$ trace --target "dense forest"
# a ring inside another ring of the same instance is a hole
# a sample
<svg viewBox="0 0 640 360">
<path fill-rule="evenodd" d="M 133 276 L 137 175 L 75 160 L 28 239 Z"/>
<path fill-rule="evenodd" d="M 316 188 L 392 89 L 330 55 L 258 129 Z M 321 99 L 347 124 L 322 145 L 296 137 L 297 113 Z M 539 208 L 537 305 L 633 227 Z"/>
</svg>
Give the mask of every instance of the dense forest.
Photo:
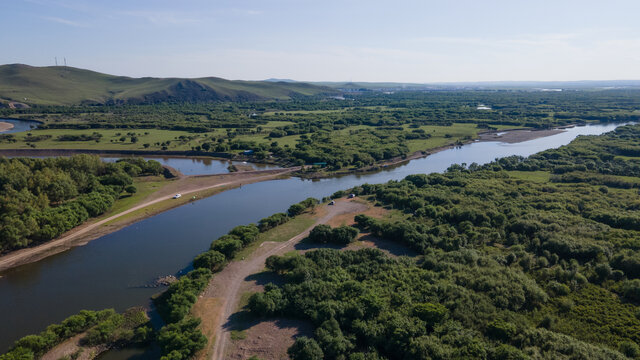
<svg viewBox="0 0 640 360">
<path fill-rule="evenodd" d="M 127 149 L 192 151 L 200 153 L 239 155 L 245 150 L 253 150 L 251 157 L 259 161 L 278 161 L 284 164 L 325 163 L 331 170 L 346 167 L 362 168 L 380 161 L 440 146 L 469 140 L 476 136 L 478 131 L 509 127 L 545 128 L 590 122 L 638 121 L 638 90 L 596 90 L 555 92 L 524 91 L 449 91 L 347 94 L 344 98 L 304 97 L 287 101 L 218 103 L 166 103 L 153 105 L 87 106 L 36 106 L 26 109 L 0 109 L 0 116 L 40 120 L 45 122 L 27 138 L 12 134 L 0 136 L 0 143 L 6 143 L 13 147 L 18 139 L 32 147 L 47 148 L 48 143 L 59 147 L 61 142 L 84 141 L 86 148 L 100 148 L 113 144 Z M 154 131 L 183 132 L 169 137 L 158 136 Z M 109 139 L 107 130 L 122 129 Z M 462 126 L 463 132 L 455 132 L 453 125 Z M 59 132 L 70 131 L 85 130 L 81 134 Z"/>
<path fill-rule="evenodd" d="M 527 159 L 511 157 L 487 165 L 453 166 L 444 174 L 417 175 L 379 185 L 363 185 L 350 190 L 372 202 L 405 213 L 404 220 L 390 221 L 359 215 L 355 224 L 361 231 L 399 243 L 417 252 L 418 256 L 393 258 L 375 248 L 352 251 L 321 249 L 297 255 L 268 258 L 267 267 L 283 277 L 283 285 L 268 285 L 263 293 L 253 294 L 248 307 L 256 316 L 288 316 L 294 314 L 315 324 L 314 338 L 300 337 L 288 351 L 292 359 L 578 359 L 609 359 L 640 358 L 640 207 L 638 170 L 640 162 L 636 149 L 640 142 L 640 126 L 627 126 L 602 136 L 580 137 L 569 145 L 537 154 Z M 324 242 L 343 243 L 331 229 L 315 229 Z"/>
<path fill-rule="evenodd" d="M 152 160 L 148 161 L 138 158 L 126 158 L 114 163 L 103 162 L 98 156 L 84 155 L 77 155 L 70 157 L 64 157 L 40 159 L 34 158 L 0 158 L 0 252 L 6 252 L 50 240 L 90 218 L 102 214 L 108 210 L 123 192 L 134 193 L 133 177 L 145 175 L 160 175 L 163 170 L 161 164 Z"/>
</svg>

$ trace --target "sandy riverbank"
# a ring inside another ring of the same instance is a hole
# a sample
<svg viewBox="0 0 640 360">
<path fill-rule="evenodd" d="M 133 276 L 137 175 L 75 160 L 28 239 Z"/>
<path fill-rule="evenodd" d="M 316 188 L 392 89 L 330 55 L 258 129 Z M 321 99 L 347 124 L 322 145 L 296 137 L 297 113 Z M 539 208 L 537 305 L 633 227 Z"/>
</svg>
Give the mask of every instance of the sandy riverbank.
<svg viewBox="0 0 640 360">
<path fill-rule="evenodd" d="M 496 131 L 491 131 L 478 133 L 479 138 L 458 143 L 454 143 L 445 145 L 427 150 L 417 151 L 403 157 L 397 157 L 363 168 L 355 170 L 342 170 L 330 172 L 321 172 L 297 174 L 298 176 L 309 179 L 318 179 L 330 177 L 357 174 L 363 174 L 378 171 L 407 163 L 412 160 L 423 158 L 436 153 L 456 147 L 465 145 L 477 141 L 497 141 L 507 143 L 517 143 L 554 135 L 566 131 L 562 128 L 554 128 L 556 129 L 541 130 L 519 129 Z"/>
<path fill-rule="evenodd" d="M 517 143 L 554 135 L 567 131 L 559 128 L 554 129 L 536 130 L 521 129 L 501 131 L 492 131 L 479 134 L 479 141 L 497 141 L 507 143 Z"/>
<path fill-rule="evenodd" d="M 10 123 L 6 122 L 0 122 L 0 132 L 4 132 L 10 130 L 14 128 L 14 125 Z"/>
<path fill-rule="evenodd" d="M 279 178 L 299 169 L 299 167 L 294 168 L 252 171 L 224 174 L 210 175 L 184 176 L 169 183 L 150 195 L 137 205 L 119 213 L 109 216 L 102 216 L 89 221 L 73 229 L 56 239 L 34 247 L 18 250 L 7 254 L 0 257 L 0 272 L 25 264 L 35 262 L 47 257 L 67 250 L 73 247 L 84 245 L 90 241 L 121 229 L 133 223 L 158 214 L 165 211 L 215 194 L 242 185 Z M 179 200 L 170 198 L 177 193 L 183 194 Z"/>
</svg>

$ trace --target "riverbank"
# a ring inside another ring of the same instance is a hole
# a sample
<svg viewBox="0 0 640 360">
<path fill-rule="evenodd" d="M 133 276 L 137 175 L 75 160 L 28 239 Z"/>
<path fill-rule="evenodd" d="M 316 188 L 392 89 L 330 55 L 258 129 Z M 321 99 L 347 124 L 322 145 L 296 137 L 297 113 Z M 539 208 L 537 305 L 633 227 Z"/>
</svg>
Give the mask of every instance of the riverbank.
<svg viewBox="0 0 640 360">
<path fill-rule="evenodd" d="M 56 239 L 34 247 L 18 250 L 7 254 L 0 257 L 0 272 L 22 265 L 38 261 L 76 246 L 84 245 L 90 241 L 121 229 L 136 222 L 190 202 L 202 199 L 232 188 L 247 184 L 279 178 L 299 169 L 300 168 L 290 168 L 286 169 L 251 171 L 214 175 L 183 176 L 175 180 L 170 181 L 138 203 L 134 204 L 128 208 L 113 215 L 103 215 L 73 229 Z M 173 195 L 179 193 L 183 195 L 178 199 L 172 199 Z"/>
<path fill-rule="evenodd" d="M 215 274 L 204 293 L 200 296 L 194 308 L 194 314 L 202 319 L 201 327 L 208 339 L 208 347 L 198 355 L 197 359 L 219 359 L 238 358 L 234 356 L 229 356 L 228 351 L 231 346 L 231 333 L 237 324 L 238 318 L 237 314 L 245 293 L 260 291 L 262 286 L 256 275 L 263 270 L 267 257 L 274 255 L 281 255 L 290 251 L 296 250 L 296 245 L 306 237 L 314 226 L 328 223 L 335 218 L 348 214 L 353 215 L 364 212 L 369 209 L 370 205 L 359 200 L 348 200 L 343 198 L 336 201 L 335 205 L 329 207 L 325 204 L 318 206 L 310 216 L 311 224 L 299 230 L 291 237 L 278 241 L 281 236 L 275 237 L 271 240 L 258 243 L 246 252 L 246 255 L 231 262 L 221 271 Z M 286 356 L 286 350 L 293 342 L 293 336 L 284 337 L 273 336 L 279 329 L 274 326 L 272 334 L 262 334 L 265 339 L 260 343 L 272 351 L 274 347 L 280 350 L 280 355 Z M 283 228 L 296 225 L 294 223 L 282 225 L 272 231 L 283 231 Z M 300 217 L 299 221 L 306 221 Z M 262 355 L 268 355 L 265 351 Z M 270 343 L 269 339 L 275 340 Z M 295 334 L 294 330 L 291 335 Z"/>
<path fill-rule="evenodd" d="M 374 172 L 393 169 L 393 168 L 407 163 L 413 160 L 424 158 L 443 151 L 469 144 L 475 142 L 500 142 L 512 144 L 523 142 L 545 137 L 553 136 L 566 131 L 565 129 L 574 126 L 564 126 L 559 128 L 539 130 L 525 129 L 517 129 L 493 130 L 478 133 L 478 138 L 460 142 L 452 143 L 438 147 L 426 150 L 418 151 L 408 155 L 394 158 L 366 167 L 358 169 L 330 171 L 302 172 L 297 173 L 296 176 L 307 179 L 319 179 L 351 175 L 363 175 Z"/>
<path fill-rule="evenodd" d="M 518 129 L 502 131 L 496 131 L 484 132 L 479 134 L 479 141 L 494 141 L 508 143 L 517 143 L 554 135 L 565 132 L 564 128 L 555 128 L 553 129 L 536 130 L 522 129 Z"/>
<path fill-rule="evenodd" d="M 10 123 L 6 122 L 0 122 L 0 133 L 3 132 L 10 130 L 14 128 L 14 125 Z"/>
</svg>

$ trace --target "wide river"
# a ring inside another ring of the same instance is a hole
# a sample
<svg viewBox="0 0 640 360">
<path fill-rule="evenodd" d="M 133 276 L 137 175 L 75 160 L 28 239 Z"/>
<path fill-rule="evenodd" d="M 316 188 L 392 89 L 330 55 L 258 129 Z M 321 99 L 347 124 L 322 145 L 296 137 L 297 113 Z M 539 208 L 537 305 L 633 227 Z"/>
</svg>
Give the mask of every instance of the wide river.
<svg viewBox="0 0 640 360">
<path fill-rule="evenodd" d="M 350 175 L 313 181 L 296 178 L 269 181 L 247 185 L 174 209 L 144 220 L 86 244 L 38 262 L 5 271 L 0 279 L 0 353 L 4 353 L 15 340 L 27 334 L 40 332 L 49 324 L 58 322 L 82 309 L 114 308 L 119 311 L 133 306 L 148 305 L 150 296 L 164 289 L 142 287 L 160 276 L 181 273 L 188 269 L 193 256 L 207 249 L 212 241 L 236 226 L 253 222 L 277 212 L 283 212 L 292 204 L 309 197 L 321 198 L 337 191 L 365 183 L 382 183 L 391 180 L 399 180 L 411 174 L 441 172 L 456 163 L 486 163 L 498 158 L 513 155 L 527 156 L 543 150 L 565 145 L 579 135 L 597 135 L 615 129 L 619 124 L 606 124 L 576 127 L 555 135 L 514 144 L 495 142 L 476 142 L 457 148 L 448 149 L 427 157 L 411 161 L 407 164 L 364 175 Z M 186 157 L 181 161 L 173 160 L 171 165 L 181 171 L 183 165 L 189 168 L 188 173 L 198 173 L 197 163 Z"/>
</svg>

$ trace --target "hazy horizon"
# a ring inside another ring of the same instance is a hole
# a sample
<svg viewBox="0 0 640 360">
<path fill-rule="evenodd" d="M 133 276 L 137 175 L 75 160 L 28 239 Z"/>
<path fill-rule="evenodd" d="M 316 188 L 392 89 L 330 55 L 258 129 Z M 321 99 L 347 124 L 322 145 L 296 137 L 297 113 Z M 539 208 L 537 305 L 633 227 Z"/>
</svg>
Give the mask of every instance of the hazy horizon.
<svg viewBox="0 0 640 360">
<path fill-rule="evenodd" d="M 236 79 L 222 78 L 226 80 L 239 81 L 288 81 L 314 83 L 373 83 L 388 84 L 411 85 L 436 85 L 473 84 L 506 83 L 522 84 L 533 83 L 564 83 L 595 82 L 640 82 L 640 79 L 602 79 L 598 80 L 590 79 L 568 80 L 492 80 L 470 81 L 454 81 L 432 82 L 420 82 L 380 81 L 343 80 L 341 81 L 289 79 L 282 78 L 264 77 L 260 79 Z M 223 78 L 216 75 L 204 75 L 206 76 L 190 77 L 168 76 L 157 77 L 153 76 L 145 76 L 155 78 L 177 78 L 194 79 L 210 77 L 214 77 Z M 0 66 L 11 65 L 23 65 L 35 67 L 56 67 L 56 65 L 44 65 L 40 66 L 36 65 L 19 63 L 9 63 L 5 64 L 0 64 Z M 142 77 L 100 72 L 107 75 L 122 76 L 134 78 L 142 78 Z M 82 68 L 68 65 L 67 67 L 98 72 L 97 70 L 88 68 Z M 64 68 L 65 64 L 58 64 L 57 67 Z"/>
<path fill-rule="evenodd" d="M 144 0 L 133 3 L 117 0 L 104 4 L 94 1 L 64 0 L 20 0 L 3 4 L 0 18 L 5 27 L 0 39 L 11 46 L 0 55 L 0 63 L 22 63 L 35 66 L 54 66 L 54 56 L 62 66 L 65 56 L 68 65 L 110 74 L 137 77 L 219 77 L 228 79 L 261 80 L 271 78 L 335 82 L 455 83 L 462 82 L 624 80 L 640 79 L 640 26 L 634 17 L 640 10 L 640 2 L 618 0 L 604 3 L 593 1 L 543 1 L 528 3 L 499 0 L 480 3 L 468 0 L 451 2 L 407 1 L 395 3 L 362 0 L 313 2 L 304 0 L 240 1 L 220 1 L 190 0 L 179 3 L 162 0 Z"/>
</svg>

